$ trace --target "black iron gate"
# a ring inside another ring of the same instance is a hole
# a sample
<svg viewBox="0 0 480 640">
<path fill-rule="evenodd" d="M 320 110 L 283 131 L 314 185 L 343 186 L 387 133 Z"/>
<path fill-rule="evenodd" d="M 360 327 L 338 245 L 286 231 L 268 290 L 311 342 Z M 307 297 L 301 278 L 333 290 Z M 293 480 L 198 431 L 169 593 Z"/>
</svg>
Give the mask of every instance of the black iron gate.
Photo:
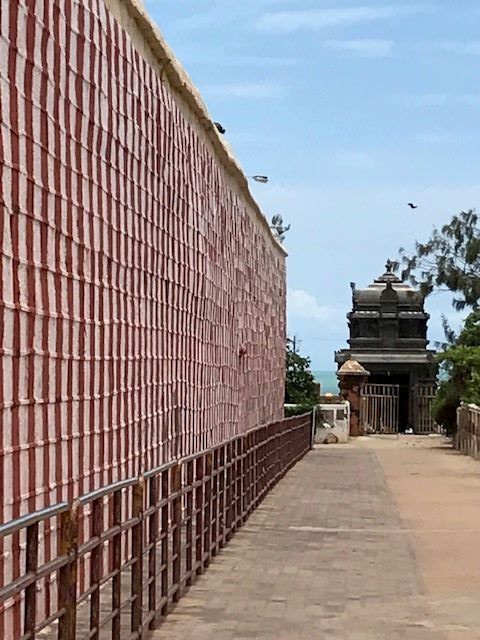
<svg viewBox="0 0 480 640">
<path fill-rule="evenodd" d="M 387 434 L 398 433 L 399 425 L 399 401 L 400 389 L 399 385 L 389 384 L 365 384 L 362 389 L 360 409 L 360 423 L 363 427 L 364 433 L 385 433 Z"/>
</svg>

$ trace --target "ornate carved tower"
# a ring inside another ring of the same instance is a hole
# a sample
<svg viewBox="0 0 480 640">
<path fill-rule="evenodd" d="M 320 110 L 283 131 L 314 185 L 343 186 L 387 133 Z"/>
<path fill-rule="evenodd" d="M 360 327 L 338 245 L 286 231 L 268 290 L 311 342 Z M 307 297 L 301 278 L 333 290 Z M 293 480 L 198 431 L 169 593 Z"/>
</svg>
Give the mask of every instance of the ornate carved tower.
<svg viewBox="0 0 480 640">
<path fill-rule="evenodd" d="M 405 283 L 393 273 L 393 265 L 389 260 L 386 265 L 386 272 L 365 289 L 359 289 L 352 283 L 352 309 L 347 315 L 350 331 L 349 348 L 336 351 L 335 360 L 339 368 L 350 359 L 356 360 L 371 373 L 369 383 L 376 384 L 393 384 L 399 386 L 399 417 L 400 425 L 405 427 L 412 424 L 413 391 L 419 383 L 435 383 L 437 371 L 434 351 L 428 349 L 427 330 L 429 314 L 425 312 L 423 295 Z"/>
</svg>

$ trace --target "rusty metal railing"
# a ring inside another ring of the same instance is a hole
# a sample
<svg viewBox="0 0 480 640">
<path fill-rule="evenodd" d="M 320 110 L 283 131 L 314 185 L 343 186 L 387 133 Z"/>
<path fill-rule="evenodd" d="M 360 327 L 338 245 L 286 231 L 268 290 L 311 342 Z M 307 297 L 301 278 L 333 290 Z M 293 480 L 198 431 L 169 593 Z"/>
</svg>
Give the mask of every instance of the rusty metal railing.
<svg viewBox="0 0 480 640">
<path fill-rule="evenodd" d="M 67 640 L 140 639 L 146 637 L 148 629 L 156 629 L 169 611 L 237 531 L 276 483 L 311 448 L 311 413 L 258 428 L 214 448 L 151 470 L 142 477 L 118 482 L 81 497 L 72 504 L 62 503 L 9 522 L 0 526 L 0 542 L 10 541 L 19 571 L 0 591 L 0 638 L 20 640 L 50 639 Z M 57 555 L 52 559 L 40 561 L 43 540 L 54 531 L 57 539 Z"/>
</svg>

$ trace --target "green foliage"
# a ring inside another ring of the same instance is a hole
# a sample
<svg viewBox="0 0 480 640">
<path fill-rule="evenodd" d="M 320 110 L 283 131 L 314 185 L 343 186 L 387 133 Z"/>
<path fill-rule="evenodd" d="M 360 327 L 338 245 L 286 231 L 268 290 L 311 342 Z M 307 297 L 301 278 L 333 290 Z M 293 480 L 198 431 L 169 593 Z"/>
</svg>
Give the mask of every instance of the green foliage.
<svg viewBox="0 0 480 640">
<path fill-rule="evenodd" d="M 317 386 L 315 383 L 314 377 L 310 370 L 310 366 L 311 362 L 309 358 L 301 356 L 297 350 L 297 344 L 295 339 L 287 339 L 286 350 L 286 372 L 285 395 L 285 404 L 291 404 L 300 405 L 305 409 L 302 413 L 311 409 L 317 402 Z"/>
<path fill-rule="evenodd" d="M 450 222 L 439 229 L 434 228 L 429 240 L 424 243 L 416 242 L 414 254 L 408 255 L 404 249 L 400 249 L 400 258 L 403 268 L 402 278 L 407 279 L 426 296 L 436 290 L 449 290 L 454 294 L 453 305 L 459 311 L 469 306 L 473 311 L 468 317 L 461 332 L 457 337 L 444 319 L 444 328 L 447 342 L 438 357 L 445 378 L 440 384 L 434 407 L 434 414 L 436 421 L 446 427 L 448 432 L 454 432 L 456 423 L 456 410 L 461 401 L 480 404 L 480 235 L 479 218 L 475 210 L 468 210 L 453 216 Z"/>
<path fill-rule="evenodd" d="M 426 295 L 432 293 L 436 289 L 443 290 L 449 290 L 455 294 L 454 307 L 458 310 L 468 307 L 475 309 L 479 308 L 480 294 L 480 235 L 479 218 L 474 209 L 454 215 L 451 221 L 440 229 L 434 228 L 430 239 L 425 243 L 416 242 L 414 254 L 410 255 L 403 249 L 399 250 L 403 268 L 402 278 L 408 279 Z"/>
<path fill-rule="evenodd" d="M 284 415 L 286 418 L 304 414 L 308 413 L 312 411 L 312 403 L 307 405 L 302 405 L 286 406 L 284 410 Z"/>
<path fill-rule="evenodd" d="M 436 421 L 446 427 L 448 432 L 454 432 L 456 423 L 456 410 L 461 401 L 469 403 L 480 404 L 480 311 L 473 311 L 467 318 L 460 334 L 456 337 L 450 329 L 447 338 L 450 344 L 437 356 L 445 374 L 445 379 L 440 384 L 434 407 L 434 414 Z"/>
</svg>

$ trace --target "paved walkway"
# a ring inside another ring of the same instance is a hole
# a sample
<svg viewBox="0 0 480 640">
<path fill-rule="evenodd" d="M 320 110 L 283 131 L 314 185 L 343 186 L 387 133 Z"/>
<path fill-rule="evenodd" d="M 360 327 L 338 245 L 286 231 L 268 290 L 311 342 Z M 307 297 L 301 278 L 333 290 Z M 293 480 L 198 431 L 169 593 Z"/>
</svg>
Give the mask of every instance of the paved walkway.
<svg viewBox="0 0 480 640">
<path fill-rule="evenodd" d="M 348 445 L 317 448 L 289 473 L 180 603 L 153 638 L 175 640 L 240 640 L 244 639 L 307 640 L 479 640 L 480 631 L 480 463 L 445 449 L 438 438 L 365 438 Z"/>
</svg>

